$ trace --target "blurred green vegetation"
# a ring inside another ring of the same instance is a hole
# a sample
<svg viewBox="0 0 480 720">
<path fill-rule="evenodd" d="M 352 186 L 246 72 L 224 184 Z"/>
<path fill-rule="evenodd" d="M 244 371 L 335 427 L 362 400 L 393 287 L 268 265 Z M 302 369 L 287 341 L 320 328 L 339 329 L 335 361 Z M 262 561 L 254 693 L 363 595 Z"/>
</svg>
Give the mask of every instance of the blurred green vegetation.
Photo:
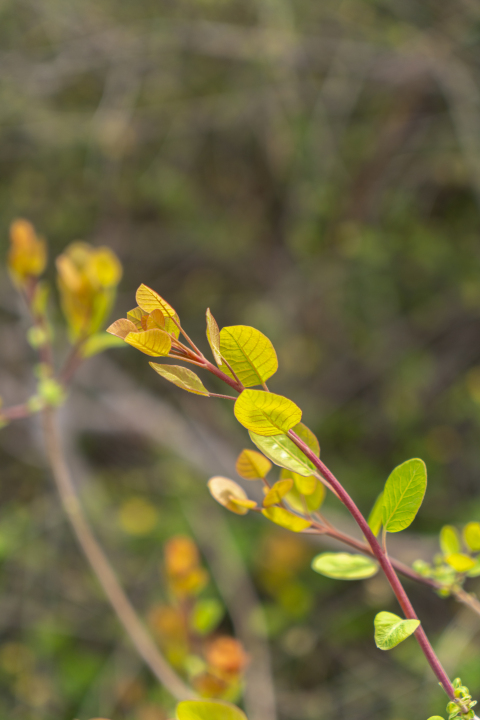
<svg viewBox="0 0 480 720">
<path fill-rule="evenodd" d="M 280 368 L 269 387 L 301 405 L 306 423 L 319 435 L 323 457 L 368 512 L 392 467 L 410 457 L 423 457 L 430 473 L 427 500 L 399 554 L 409 563 L 418 556 L 430 560 L 440 525 L 480 519 L 478 438 L 480 431 L 480 88 L 478 83 L 480 7 L 470 0 L 447 3 L 388 0 L 345 0 L 316 3 L 303 0 L 189 0 L 150 2 L 3 0 L 0 6 L 0 249 L 5 258 L 10 221 L 26 216 L 48 240 L 52 257 L 76 238 L 115 249 L 126 269 L 114 317 L 134 306 L 134 291 L 141 281 L 155 288 L 177 309 L 189 334 L 204 348 L 204 311 L 209 306 L 220 325 L 249 324 L 261 329 L 277 347 Z M 0 716 L 18 720 L 84 720 L 98 715 L 120 720 L 166 720 L 171 703 L 138 660 L 118 628 L 63 519 L 43 461 L 34 422 L 21 422 L 2 431 L 0 500 Z M 191 514 L 209 516 L 208 473 L 234 473 L 232 459 L 249 442 L 224 402 L 185 397 L 154 374 L 140 354 L 124 348 L 88 362 L 63 417 L 66 440 L 91 519 L 137 608 L 146 616 L 153 604 L 167 600 L 159 567 L 163 545 L 173 534 L 188 533 L 204 549 Z M 381 578 L 347 584 L 316 576 L 307 567 L 318 546 L 282 533 L 256 517 L 223 517 L 214 541 L 222 548 L 225 526 L 244 558 L 266 610 L 281 720 L 321 720 L 334 717 L 404 720 L 443 712 L 444 700 L 412 640 L 385 656 L 373 647 L 373 616 L 379 610 L 397 608 Z M 460 675 L 475 695 L 480 693 L 480 622 L 467 611 L 420 588 L 408 588 L 451 676 Z M 22 338 L 26 326 L 6 273 L 2 270 L 0 317 L 2 338 L 1 392 L 7 402 L 23 401 L 33 386 L 28 373 L 33 354 Z M 153 520 L 142 535 L 133 534 L 124 513 L 134 498 L 147 502 Z M 143 388 L 129 419 L 111 402 Z M 170 411 L 183 421 L 181 449 L 169 441 L 176 431 Z M 150 433 L 138 416 L 148 395 Z M 56 340 L 60 357 L 66 348 L 60 329 Z M 204 442 L 207 462 L 190 439 Z M 326 511 L 340 512 L 331 498 Z"/>
</svg>

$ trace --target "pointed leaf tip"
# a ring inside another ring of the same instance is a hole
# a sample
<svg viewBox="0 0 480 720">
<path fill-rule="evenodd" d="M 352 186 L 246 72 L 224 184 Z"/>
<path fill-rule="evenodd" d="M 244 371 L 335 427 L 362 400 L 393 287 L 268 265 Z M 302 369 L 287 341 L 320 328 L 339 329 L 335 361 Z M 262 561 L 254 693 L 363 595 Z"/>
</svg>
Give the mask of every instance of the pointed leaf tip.
<svg viewBox="0 0 480 720">
<path fill-rule="evenodd" d="M 383 611 L 377 614 L 374 621 L 375 631 L 375 642 L 377 647 L 382 650 L 389 650 L 398 645 L 416 631 L 420 624 L 420 620 L 408 619 L 404 619 L 392 613 Z"/>
<path fill-rule="evenodd" d="M 208 397 L 209 393 L 198 376 L 191 370 L 182 366 L 166 365 L 150 362 L 150 366 L 160 375 L 170 382 L 174 384 L 182 389 L 192 393 Z"/>
<path fill-rule="evenodd" d="M 425 463 L 419 459 L 411 459 L 401 464 L 393 470 L 386 482 L 383 497 L 383 523 L 385 530 L 391 533 L 403 530 L 412 523 L 421 505 L 426 491 L 427 481 L 427 473 Z"/>
<path fill-rule="evenodd" d="M 166 318 L 171 318 L 176 316 L 175 310 L 157 293 L 152 289 L 142 283 L 137 290 L 136 295 L 136 300 L 139 307 L 145 312 L 149 314 L 156 309 L 160 310 Z"/>
<path fill-rule="evenodd" d="M 211 348 L 215 361 L 219 367 L 222 363 L 222 357 L 220 349 L 220 333 L 219 328 L 209 308 L 206 310 L 206 318 L 207 324 L 206 333 L 207 339 Z"/>
<path fill-rule="evenodd" d="M 235 401 L 234 412 L 237 419 L 244 427 L 262 436 L 273 436 L 286 433 L 301 420 L 302 412 L 298 406 L 290 400 L 282 396 L 259 390 L 245 389 Z"/>
</svg>

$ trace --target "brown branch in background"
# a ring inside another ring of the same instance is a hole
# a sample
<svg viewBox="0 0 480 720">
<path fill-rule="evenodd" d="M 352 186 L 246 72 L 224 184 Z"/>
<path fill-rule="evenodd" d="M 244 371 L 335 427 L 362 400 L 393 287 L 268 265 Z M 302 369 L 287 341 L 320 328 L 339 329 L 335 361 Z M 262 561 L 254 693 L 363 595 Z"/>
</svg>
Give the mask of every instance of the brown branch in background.
<svg viewBox="0 0 480 720">
<path fill-rule="evenodd" d="M 42 412 L 43 426 L 47 453 L 53 476 L 65 513 L 73 529 L 79 544 L 119 620 L 137 651 L 159 681 L 177 700 L 194 699 L 196 695 L 175 672 L 167 662 L 145 629 L 136 612 L 124 592 L 107 558 L 94 536 L 85 516 L 62 451 L 54 410 L 48 407 Z"/>
</svg>

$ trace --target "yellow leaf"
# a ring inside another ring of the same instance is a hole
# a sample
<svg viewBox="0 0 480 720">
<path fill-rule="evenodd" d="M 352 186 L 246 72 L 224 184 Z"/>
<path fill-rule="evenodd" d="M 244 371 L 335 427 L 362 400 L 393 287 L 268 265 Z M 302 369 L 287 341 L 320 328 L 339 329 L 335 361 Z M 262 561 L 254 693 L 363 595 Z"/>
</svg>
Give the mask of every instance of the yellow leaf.
<svg viewBox="0 0 480 720">
<path fill-rule="evenodd" d="M 28 277 L 37 277 L 41 275 L 45 269 L 47 258 L 46 244 L 44 240 L 38 237 L 32 224 L 24 219 L 17 219 L 10 225 L 10 249 L 8 257 L 8 267 L 13 277 L 17 283 L 22 283 Z"/>
<path fill-rule="evenodd" d="M 139 287 L 136 293 L 136 300 L 139 307 L 147 313 L 151 313 L 154 309 L 159 309 L 167 319 L 167 316 L 171 318 L 176 316 L 175 310 L 157 293 L 146 285 L 142 284 Z"/>
<path fill-rule="evenodd" d="M 142 321 L 142 317 L 148 315 L 140 307 L 136 307 L 131 310 L 127 312 L 127 319 L 134 323 L 139 331 L 143 330 Z"/>
<path fill-rule="evenodd" d="M 298 435 L 313 452 L 318 458 L 320 455 L 320 448 L 318 440 L 314 433 L 303 423 L 298 423 L 292 430 Z"/>
<path fill-rule="evenodd" d="M 245 508 L 250 509 L 254 509 L 257 505 L 256 501 L 248 499 L 243 499 L 231 497 L 230 502 L 234 505 Z"/>
<path fill-rule="evenodd" d="M 124 318 L 120 318 L 109 326 L 106 331 L 106 332 L 116 336 L 120 338 L 125 339 L 128 334 L 137 332 L 137 328 L 135 324 L 129 320 Z"/>
<path fill-rule="evenodd" d="M 248 508 L 232 502 L 232 499 L 237 500 L 249 500 L 242 487 L 233 481 L 227 478 L 219 476 L 215 476 L 210 479 L 207 484 L 210 492 L 214 499 L 222 505 L 233 512 L 242 515 L 248 513 Z"/>
<path fill-rule="evenodd" d="M 300 493 L 296 485 L 289 491 L 285 498 L 286 501 L 291 508 L 297 512 L 301 513 L 317 511 L 324 501 L 326 494 L 326 487 L 317 479 L 314 491 L 309 495 L 304 495 Z M 300 477 L 299 475 L 288 470 L 283 469 L 281 473 L 281 479 L 291 478 L 294 479 Z"/>
<path fill-rule="evenodd" d="M 311 526 L 311 522 L 303 518 L 297 516 L 285 509 L 277 507 L 271 507 L 262 510 L 262 514 L 276 524 L 294 532 L 301 532 Z"/>
<path fill-rule="evenodd" d="M 271 462 L 260 453 L 254 450 L 244 449 L 240 454 L 236 463 L 236 470 L 239 475 L 245 479 L 250 480 L 255 480 L 265 478 L 272 466 Z"/>
<path fill-rule="evenodd" d="M 223 328 L 220 332 L 220 354 L 230 365 L 244 386 L 249 387 L 261 384 L 273 375 L 279 366 L 275 350 L 270 340 L 259 331 L 252 327 L 239 325 Z M 222 364 L 221 368 L 228 376 L 233 377 L 232 373 L 226 365 Z"/>
<path fill-rule="evenodd" d="M 187 391 L 198 395 L 209 396 L 209 393 L 206 389 L 198 376 L 191 370 L 182 366 L 166 365 L 150 362 L 150 366 L 160 375 L 170 382 Z"/>
<path fill-rule="evenodd" d="M 314 476 L 304 477 L 298 474 L 294 474 L 294 478 L 295 484 L 297 488 L 300 493 L 307 496 L 311 495 L 315 492 L 317 485 L 318 479 Z"/>
<path fill-rule="evenodd" d="M 259 390 L 245 389 L 235 401 L 234 411 L 236 418 L 243 426 L 261 436 L 271 436 L 285 434 L 301 420 L 302 412 L 295 403 L 285 397 Z"/>
<path fill-rule="evenodd" d="M 207 338 L 217 365 L 221 366 L 222 362 L 222 358 L 220 350 L 220 334 L 218 326 L 209 308 L 208 308 L 206 312 L 207 327 L 206 332 Z"/>
<path fill-rule="evenodd" d="M 464 527 L 463 534 L 464 540 L 468 548 L 473 551 L 476 552 L 480 551 L 480 523 L 476 522 L 470 522 Z"/>
<path fill-rule="evenodd" d="M 122 267 L 115 253 L 109 247 L 101 247 L 97 248 L 92 248 L 85 270 L 90 277 L 92 284 L 107 288 L 115 286 L 119 283 L 122 276 Z"/>
<path fill-rule="evenodd" d="M 140 321 L 142 325 L 145 324 L 145 329 L 150 329 L 159 328 L 170 334 L 172 334 L 178 339 L 180 332 L 178 315 L 175 313 L 175 317 L 165 317 L 160 309 L 155 309 L 148 315 L 144 315 Z"/>
<path fill-rule="evenodd" d="M 171 339 L 167 333 L 159 329 L 154 329 L 141 332 L 130 333 L 125 337 L 125 341 L 137 349 L 146 354 L 155 357 L 168 355 L 171 348 Z"/>
<path fill-rule="evenodd" d="M 445 556 L 445 561 L 456 571 L 461 573 L 470 571 L 475 565 L 476 561 L 468 555 L 458 552 Z"/>
<path fill-rule="evenodd" d="M 263 502 L 263 507 L 269 507 L 276 504 L 280 503 L 285 496 L 291 489 L 293 486 L 293 479 L 284 479 L 276 482 L 270 489 L 265 496 Z"/>
<path fill-rule="evenodd" d="M 164 330 L 165 326 L 165 317 L 160 309 L 154 309 L 150 314 L 146 316 L 146 329 L 154 329 L 156 328 Z"/>
</svg>

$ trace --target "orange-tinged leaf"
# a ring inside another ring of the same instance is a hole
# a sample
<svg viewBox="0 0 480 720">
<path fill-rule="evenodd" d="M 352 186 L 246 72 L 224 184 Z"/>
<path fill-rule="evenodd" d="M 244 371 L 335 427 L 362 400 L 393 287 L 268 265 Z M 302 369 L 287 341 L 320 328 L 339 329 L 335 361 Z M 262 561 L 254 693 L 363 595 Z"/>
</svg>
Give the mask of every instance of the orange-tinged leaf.
<svg viewBox="0 0 480 720">
<path fill-rule="evenodd" d="M 157 293 L 146 285 L 142 284 L 139 287 L 136 293 L 136 300 L 139 307 L 147 313 L 150 313 L 154 310 L 159 308 L 165 317 L 175 317 L 176 313 L 174 309 Z"/>
<path fill-rule="evenodd" d="M 209 308 L 208 308 L 206 312 L 207 327 L 206 332 L 207 338 L 213 354 L 216 363 L 220 366 L 222 363 L 222 358 L 220 350 L 220 332 L 217 324 Z"/>
<path fill-rule="evenodd" d="M 215 476 L 210 479 L 207 484 L 210 492 L 214 499 L 222 505 L 233 512 L 242 515 L 248 513 L 248 508 L 244 507 L 232 502 L 232 499 L 239 500 L 249 500 L 242 487 L 233 481 L 227 478 L 219 476 Z"/>
<path fill-rule="evenodd" d="M 259 390 L 245 389 L 235 401 L 234 412 L 237 419 L 243 426 L 261 436 L 271 436 L 285 434 L 301 420 L 302 412 L 298 406 L 290 400 L 282 396 Z"/>
<path fill-rule="evenodd" d="M 150 366 L 160 375 L 170 382 L 187 391 L 198 395 L 209 396 L 209 393 L 206 389 L 198 376 L 192 371 L 182 366 L 166 365 L 149 362 Z"/>
<path fill-rule="evenodd" d="M 220 333 L 220 353 L 223 359 L 227 361 L 244 386 L 249 387 L 262 384 L 275 373 L 278 368 L 278 362 L 275 350 L 270 340 L 262 333 L 254 328 L 247 326 L 240 325 L 221 328 Z M 227 365 L 223 363 L 221 369 L 232 378 L 233 376 Z"/>
<path fill-rule="evenodd" d="M 136 307 L 131 310 L 127 312 L 127 319 L 134 323 L 138 330 L 147 329 L 142 327 L 142 317 L 148 315 L 140 307 Z"/>
<path fill-rule="evenodd" d="M 125 339 L 129 333 L 136 333 L 137 329 L 136 325 L 131 321 L 124 318 L 120 318 L 113 323 L 107 328 L 106 332 L 116 336 L 120 338 Z"/>
<path fill-rule="evenodd" d="M 249 480 L 255 480 L 265 478 L 272 466 L 271 462 L 263 455 L 254 450 L 244 449 L 240 454 L 236 463 L 236 472 L 243 478 Z"/>
<path fill-rule="evenodd" d="M 301 532 L 311 526 L 311 522 L 292 513 L 285 509 L 277 507 L 271 507 L 262 510 L 262 514 L 276 524 L 294 532 Z"/>
<path fill-rule="evenodd" d="M 292 489 L 293 485 L 293 480 L 289 478 L 277 481 L 270 489 L 265 496 L 263 502 L 263 507 L 269 507 L 276 504 L 280 503 L 287 493 Z"/>
<path fill-rule="evenodd" d="M 160 309 L 154 309 L 150 314 L 146 316 L 146 329 L 152 329 L 157 328 L 163 330 L 165 327 L 165 317 Z"/>
<path fill-rule="evenodd" d="M 46 266 L 47 256 L 46 244 L 44 240 L 38 237 L 32 224 L 26 220 L 22 219 L 17 219 L 10 225 L 10 249 L 8 257 L 8 267 L 12 275 L 16 282 L 21 283 L 28 277 L 37 277 L 42 274 Z"/>
<path fill-rule="evenodd" d="M 125 337 L 125 341 L 145 354 L 156 357 L 168 355 L 171 348 L 171 339 L 167 333 L 159 329 L 153 329 L 141 332 L 130 333 Z"/>
</svg>

